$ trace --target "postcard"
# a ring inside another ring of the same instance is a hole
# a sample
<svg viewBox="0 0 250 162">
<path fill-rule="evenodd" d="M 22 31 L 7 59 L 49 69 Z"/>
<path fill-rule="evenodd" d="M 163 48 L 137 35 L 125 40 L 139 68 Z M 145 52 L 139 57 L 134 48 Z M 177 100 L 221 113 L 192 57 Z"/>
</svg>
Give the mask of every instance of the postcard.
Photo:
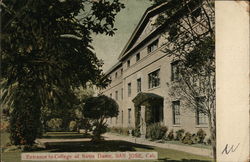
<svg viewBox="0 0 250 162">
<path fill-rule="evenodd" d="M 250 156 L 250 123 L 249 94 L 250 89 L 249 18 L 249 1 L 227 0 L 120 0 L 91 0 L 13 1 L 1 0 L 0 4 L 1 8 L 1 150 L 1 162 L 42 161 L 150 161 L 169 161 L 190 162 L 194 161 L 247 162 Z"/>
</svg>

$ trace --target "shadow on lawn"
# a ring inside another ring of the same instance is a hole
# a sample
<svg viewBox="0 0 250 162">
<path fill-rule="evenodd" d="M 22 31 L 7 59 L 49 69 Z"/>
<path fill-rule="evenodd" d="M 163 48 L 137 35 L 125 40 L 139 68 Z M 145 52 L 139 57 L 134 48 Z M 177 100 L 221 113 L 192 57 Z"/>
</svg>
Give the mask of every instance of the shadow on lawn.
<svg viewBox="0 0 250 162">
<path fill-rule="evenodd" d="M 149 146 L 145 145 L 137 144 L 129 142 L 117 140 L 111 140 L 107 141 L 102 141 L 98 143 L 94 143 L 90 141 L 76 142 L 53 142 L 47 143 L 47 147 L 45 148 L 49 150 L 49 152 L 95 152 L 120 151 L 136 151 L 135 147 L 136 148 L 142 148 L 146 149 L 153 150 L 153 148 Z"/>
<path fill-rule="evenodd" d="M 58 132 L 56 133 L 48 133 L 44 134 L 42 138 L 51 139 L 68 139 L 83 138 L 90 138 L 93 137 L 89 134 L 85 134 L 73 133 L 68 133 L 62 132 L 64 133 Z"/>
<path fill-rule="evenodd" d="M 160 159 L 158 160 L 163 160 L 165 162 L 212 162 L 208 160 L 204 160 L 190 159 L 185 159 L 177 160 L 173 160 L 166 158 L 162 158 L 164 159 Z"/>
</svg>

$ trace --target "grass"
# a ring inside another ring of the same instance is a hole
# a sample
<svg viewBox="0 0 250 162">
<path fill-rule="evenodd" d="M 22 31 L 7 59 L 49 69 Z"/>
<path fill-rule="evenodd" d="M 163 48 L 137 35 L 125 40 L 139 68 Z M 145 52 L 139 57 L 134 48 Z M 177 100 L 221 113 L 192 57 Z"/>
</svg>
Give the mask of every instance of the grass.
<svg viewBox="0 0 250 162">
<path fill-rule="evenodd" d="M 130 142 L 116 140 L 113 140 L 109 141 L 101 141 L 103 142 L 93 144 L 93 143 L 89 141 L 75 142 L 54 142 L 48 143 L 48 145 L 46 149 L 35 151 L 33 152 L 104 152 L 113 151 L 111 152 L 120 151 L 125 151 L 154 152 L 154 151 L 158 152 L 158 161 L 181 162 L 208 162 L 212 160 L 208 157 L 205 157 L 191 154 L 179 151 L 169 149 L 165 149 L 157 147 L 150 146 L 132 143 Z M 70 139 L 79 138 L 80 134 L 76 133 L 49 133 L 44 135 L 47 138 L 61 138 Z M 20 162 L 20 152 L 4 152 L 2 155 L 2 160 L 5 162 Z M 3 136 L 5 138 L 8 137 L 5 132 Z M 91 162 L 95 162 L 95 160 L 91 160 Z M 124 162 L 124 160 L 119 160 L 122 162 Z M 129 162 L 129 160 L 126 160 L 126 162 Z M 44 161 L 42 162 L 46 162 L 48 161 Z M 78 162 L 80 161 L 76 161 L 74 162 Z M 96 160 L 99 162 L 101 161 Z M 75 161 L 70 161 L 73 162 Z M 83 161 L 86 162 L 88 161 Z"/>
</svg>

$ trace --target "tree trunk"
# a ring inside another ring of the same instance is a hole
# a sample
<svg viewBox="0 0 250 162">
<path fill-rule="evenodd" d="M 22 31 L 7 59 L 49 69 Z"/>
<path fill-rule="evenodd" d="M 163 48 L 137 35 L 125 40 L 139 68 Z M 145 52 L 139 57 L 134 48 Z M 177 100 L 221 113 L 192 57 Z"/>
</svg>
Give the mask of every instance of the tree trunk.
<svg viewBox="0 0 250 162">
<path fill-rule="evenodd" d="M 216 160 L 216 122 L 215 115 L 213 115 L 213 118 L 209 112 L 208 116 L 209 124 L 209 128 L 211 136 L 211 140 L 212 150 L 214 162 L 216 162 L 217 158 Z"/>
</svg>

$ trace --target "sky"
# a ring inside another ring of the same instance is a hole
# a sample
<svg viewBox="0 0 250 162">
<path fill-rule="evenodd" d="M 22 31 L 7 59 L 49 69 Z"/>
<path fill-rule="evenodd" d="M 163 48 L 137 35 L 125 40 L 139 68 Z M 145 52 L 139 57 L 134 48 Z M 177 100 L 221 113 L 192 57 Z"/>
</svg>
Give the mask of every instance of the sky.
<svg viewBox="0 0 250 162">
<path fill-rule="evenodd" d="M 115 64 L 117 63 L 118 57 L 120 54 L 125 45 L 132 34 L 132 33 L 139 22 L 143 14 L 146 10 L 151 4 L 149 0 L 120 0 L 121 2 L 125 4 L 125 9 L 123 9 L 118 13 L 116 18 L 115 21 L 115 27 L 118 29 L 113 37 L 104 35 L 93 35 L 93 44 L 92 44 L 95 50 L 96 54 L 98 58 L 103 60 L 104 63 L 103 68 L 104 72 L 105 72 Z"/>
</svg>

